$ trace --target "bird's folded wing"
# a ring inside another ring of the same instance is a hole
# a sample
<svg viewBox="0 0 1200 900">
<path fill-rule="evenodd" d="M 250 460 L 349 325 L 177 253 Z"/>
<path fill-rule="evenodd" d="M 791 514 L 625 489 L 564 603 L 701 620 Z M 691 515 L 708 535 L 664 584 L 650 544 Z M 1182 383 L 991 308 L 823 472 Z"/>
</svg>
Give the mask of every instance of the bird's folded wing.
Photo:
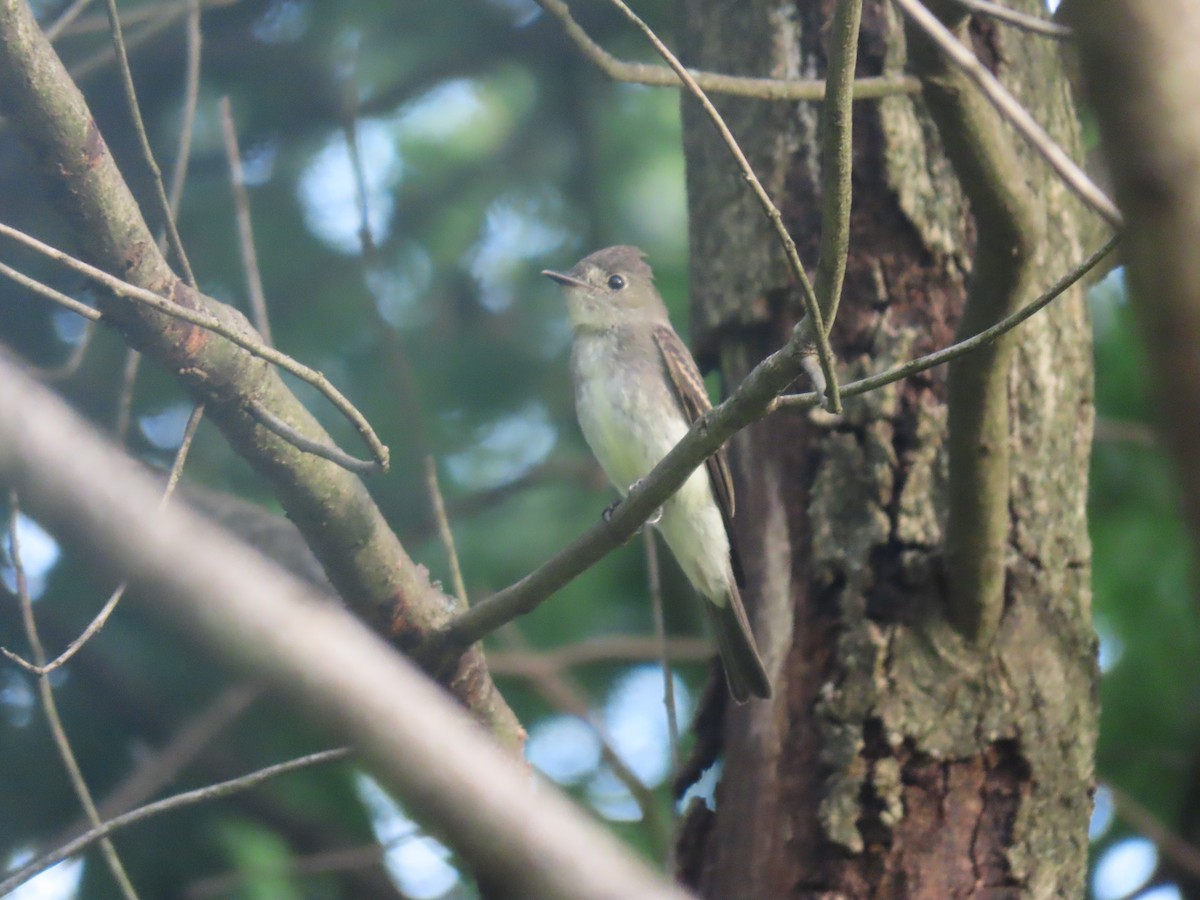
<svg viewBox="0 0 1200 900">
<path fill-rule="evenodd" d="M 678 401 L 689 426 L 712 408 L 702 377 L 692 356 L 677 334 L 670 327 L 658 326 L 653 330 L 653 336 Z M 725 448 L 723 446 L 705 461 L 713 491 L 724 522 L 731 547 L 732 562 L 736 581 L 740 584 L 743 580 L 741 566 L 733 541 L 732 520 L 735 510 L 734 488 Z"/>
</svg>

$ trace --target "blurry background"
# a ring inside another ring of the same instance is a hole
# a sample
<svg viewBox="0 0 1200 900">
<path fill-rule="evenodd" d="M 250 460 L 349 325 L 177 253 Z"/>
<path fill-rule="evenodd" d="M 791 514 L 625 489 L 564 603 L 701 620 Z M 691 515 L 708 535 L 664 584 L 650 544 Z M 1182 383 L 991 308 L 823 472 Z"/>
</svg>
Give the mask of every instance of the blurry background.
<svg viewBox="0 0 1200 900">
<path fill-rule="evenodd" d="M 557 287 L 536 274 L 610 243 L 634 243 L 647 250 L 678 328 L 687 333 L 687 235 L 677 97 L 674 90 L 612 84 L 594 69 L 532 0 L 334 4 L 293 0 L 221 0 L 204 4 L 202 84 L 179 228 L 203 291 L 245 309 L 247 300 L 217 100 L 229 96 L 244 160 L 258 252 L 276 346 L 324 373 L 363 410 L 392 451 L 392 472 L 367 483 L 410 553 L 449 587 L 447 559 L 433 522 L 423 468 L 425 454 L 435 457 L 469 593 L 475 599 L 515 581 L 592 523 L 612 498 L 575 425 L 567 367 L 570 336 Z M 1119 270 L 1093 290 L 1099 424 L 1093 455 L 1091 511 L 1096 618 L 1104 679 L 1092 887 L 1097 898 L 1175 898 L 1190 882 L 1158 849 L 1200 840 L 1200 631 L 1171 475 L 1149 429 L 1140 361 Z M 284 778 L 229 800 L 176 812 L 116 838 L 143 897 L 471 897 L 449 853 L 353 766 L 340 765 Z M 324 746 L 318 735 L 214 670 L 128 604 L 53 681 L 69 734 L 93 791 L 104 797 L 134 772 L 163 764 L 154 752 L 207 725 L 209 741 L 157 794 L 201 785 Z M 617 641 L 618 652 L 569 670 L 629 770 L 654 793 L 639 805 L 604 760 L 595 732 L 521 677 L 498 675 L 503 692 L 530 733 L 529 759 L 648 857 L 663 857 L 670 763 L 660 672 L 640 642 Z M 0 664 L 0 865 L 6 867 L 45 847 L 81 816 L 40 714 L 32 678 L 5 661 Z M 638 539 L 597 566 L 494 642 L 497 661 L 600 639 L 653 634 L 643 543 Z M 121 3 L 143 114 L 163 172 L 173 169 L 184 92 L 186 0 Z M 111 54 L 103 7 L 94 3 L 56 42 L 152 223 L 157 223 Z M 111 590 L 28 519 L 19 526 L 43 635 L 54 655 L 89 621 Z M 7 283 L 0 285 L 0 339 L 42 367 L 61 364 L 85 337 L 82 321 Z M 138 374 L 126 444 L 134 455 L 167 467 L 192 407 L 171 379 L 148 363 Z M 70 238 L 45 205 L 25 151 L 0 123 L 0 220 L 71 250 Z M 77 372 L 57 385 L 99 428 L 114 430 L 126 351 L 117 335 L 98 329 Z M 201 425 L 185 478 L 277 509 L 263 486 L 207 423 Z M 23 890 L 22 897 L 111 896 L 109 874 L 91 858 L 65 864 Z M 575 14 L 596 40 L 623 59 L 650 60 L 648 47 L 603 4 L 579 4 Z M 672 561 L 662 554 L 667 629 L 677 639 L 700 636 L 697 611 Z M 693 642 L 681 644 L 676 679 L 683 725 L 709 672 Z M 90 293 L 81 280 L 5 245 L 0 256 L 82 300 Z M 351 428 L 306 385 L 292 384 L 343 447 L 358 451 Z M 0 600 L 0 644 L 25 652 L 16 603 Z M 672 4 L 647 0 L 637 8 L 670 41 Z M 34 3 L 46 23 L 68 4 Z"/>
</svg>

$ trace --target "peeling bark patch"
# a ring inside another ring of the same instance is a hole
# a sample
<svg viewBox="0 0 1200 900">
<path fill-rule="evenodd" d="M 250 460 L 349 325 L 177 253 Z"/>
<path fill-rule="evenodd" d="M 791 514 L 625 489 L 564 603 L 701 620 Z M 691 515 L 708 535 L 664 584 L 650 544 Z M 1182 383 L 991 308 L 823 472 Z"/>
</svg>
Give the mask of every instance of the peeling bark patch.
<svg viewBox="0 0 1200 900">
<path fill-rule="evenodd" d="M 100 131 L 93 118 L 89 120 L 86 128 L 83 152 L 85 165 L 89 169 L 94 169 L 101 165 L 108 156 L 108 149 Z"/>
<path fill-rule="evenodd" d="M 1007 851 L 1013 840 L 1013 828 L 1022 795 L 1022 783 L 1030 774 L 1015 741 L 996 741 L 977 757 L 948 761 L 909 751 L 907 760 L 877 760 L 877 769 L 885 762 L 898 764 L 904 816 L 889 823 L 882 816 L 886 809 L 873 792 L 864 792 L 862 831 L 869 842 L 857 878 L 863 875 L 877 888 L 870 896 L 933 900 L 958 897 L 1017 898 L 1023 889 L 1007 865 Z"/>
</svg>

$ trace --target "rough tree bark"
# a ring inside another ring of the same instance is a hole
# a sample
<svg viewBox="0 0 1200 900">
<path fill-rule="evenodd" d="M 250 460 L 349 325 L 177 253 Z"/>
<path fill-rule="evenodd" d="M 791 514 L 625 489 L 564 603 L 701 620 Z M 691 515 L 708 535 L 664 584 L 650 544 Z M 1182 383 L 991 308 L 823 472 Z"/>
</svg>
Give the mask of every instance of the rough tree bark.
<svg viewBox="0 0 1200 900">
<path fill-rule="evenodd" d="M 751 582 L 748 602 L 777 690 L 773 701 L 727 709 L 704 736 L 723 742 L 726 762 L 714 813 L 694 804 L 685 821 L 679 859 L 686 881 L 705 897 L 858 897 L 1077 896 L 1084 882 L 1098 707 L 1085 503 L 1092 416 L 1090 329 L 1081 292 L 1076 289 L 1019 330 L 1009 376 L 1010 515 L 1003 615 L 993 640 L 976 649 L 946 622 L 943 560 L 947 498 L 945 372 L 938 371 L 847 402 L 845 421 L 826 427 L 795 413 L 779 414 L 735 439 L 739 539 Z M 856 377 L 952 342 L 972 268 L 975 230 L 967 204 L 920 96 L 856 103 L 853 230 L 844 301 L 832 336 L 844 377 Z M 698 105 L 685 96 L 683 104 L 690 212 L 695 343 L 702 359 L 734 383 L 790 332 L 801 306 L 766 224 Z M 746 75 L 811 76 L 824 71 L 823 32 L 834 2 L 685 0 L 680 42 L 692 67 Z M 819 106 L 716 99 L 812 266 L 820 227 Z M 1077 121 L 1056 44 L 977 22 L 971 30 L 976 49 L 1068 151 L 1078 152 Z M 1009 132 L 1038 205 L 1032 297 L 1095 247 L 1096 224 L 1020 140 Z M 858 75 L 897 72 L 910 58 L 904 26 L 891 4 L 868 1 L 864 10 Z"/>
</svg>

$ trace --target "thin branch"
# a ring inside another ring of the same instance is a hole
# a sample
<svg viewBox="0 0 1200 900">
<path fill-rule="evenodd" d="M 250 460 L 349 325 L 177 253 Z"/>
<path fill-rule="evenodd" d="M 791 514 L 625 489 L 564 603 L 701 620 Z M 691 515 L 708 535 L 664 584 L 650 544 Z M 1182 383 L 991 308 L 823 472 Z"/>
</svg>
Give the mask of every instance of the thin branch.
<svg viewBox="0 0 1200 900">
<path fill-rule="evenodd" d="M 127 53 L 150 42 L 187 15 L 191 0 L 181 0 L 176 3 L 166 5 L 154 4 L 145 4 L 124 14 L 121 20 L 124 25 L 137 25 L 136 30 L 131 29 L 124 42 Z M 105 68 L 117 58 L 113 46 L 107 46 L 71 65 L 70 74 L 75 80 L 81 82 Z M 73 35 L 109 30 L 107 14 L 83 19 L 69 30 L 68 34 Z M 209 9 L 233 5 L 241 0 L 204 0 L 203 7 Z"/>
<path fill-rule="evenodd" d="M 1153 427 L 1142 422 L 1099 417 L 1095 421 L 1093 432 L 1093 441 L 1105 443 L 1126 443 L 1141 447 L 1156 447 L 1160 441 Z"/>
<path fill-rule="evenodd" d="M 1200 878 L 1200 848 L 1190 843 L 1157 818 L 1150 810 L 1125 791 L 1109 782 L 1104 785 L 1112 795 L 1114 807 L 1118 817 L 1153 843 L 1162 855 L 1182 871 L 1195 878 Z"/>
<path fill-rule="evenodd" d="M 783 223 L 782 215 L 765 190 L 723 118 L 692 76 L 648 25 L 622 0 L 608 0 L 615 6 L 643 33 L 705 110 L 729 150 L 778 237 L 790 267 L 800 285 L 805 309 L 811 324 L 811 337 L 816 346 L 818 358 L 825 383 L 830 412 L 840 412 L 839 392 L 832 352 L 828 342 L 828 330 L 817 299 L 799 256 L 795 244 Z"/>
<path fill-rule="evenodd" d="M 44 29 L 46 39 L 53 43 L 64 30 L 69 27 L 90 4 L 93 0 L 74 0 L 58 17 L 54 22 Z"/>
<path fill-rule="evenodd" d="M 49 663 L 33 663 L 0 645 L 0 653 L 27 671 L 40 677 L 47 675 L 68 662 L 84 645 L 102 629 L 123 597 L 128 585 L 123 581 L 117 587 L 90 623 L 68 646 L 65 650 Z M 167 504 L 174 492 L 180 478 L 197 428 L 204 412 L 204 404 L 196 404 L 188 420 L 180 446 L 176 453 L 160 503 L 160 508 Z"/>
<path fill-rule="evenodd" d="M 669 782 L 673 782 L 680 769 L 679 726 L 673 675 L 668 651 L 660 568 L 655 535 L 652 529 L 643 528 L 642 532 L 647 564 L 647 578 L 656 637 L 660 650 L 659 659 L 663 680 L 663 698 L 668 730 L 668 745 L 671 764 Z M 665 872 L 674 873 L 676 869 L 676 838 L 679 832 L 679 820 L 677 808 L 673 803 L 670 807 L 670 838 L 667 842 L 664 864 Z"/>
<path fill-rule="evenodd" d="M 173 223 L 177 221 L 187 175 L 199 95 L 202 47 L 201 12 L 199 0 L 188 0 L 188 13 L 186 25 L 185 99 L 183 107 L 182 120 L 167 205 Z M 189 278 L 189 283 L 196 287 L 195 283 Z"/>
<path fill-rule="evenodd" d="M 456 595 L 463 610 L 469 606 L 469 600 L 457 552 L 456 545 L 447 514 L 443 496 L 440 487 L 435 460 L 432 455 L 427 454 L 424 458 L 425 482 L 437 525 L 438 534 L 446 554 Z"/>
<path fill-rule="evenodd" d="M 670 756 L 672 761 L 672 776 L 678 771 L 680 762 L 678 717 L 667 635 L 666 631 L 660 568 L 656 541 L 652 530 L 643 528 L 642 532 L 647 564 L 647 579 L 654 621 L 655 633 L 663 675 L 664 703 L 667 718 Z"/>
<path fill-rule="evenodd" d="M 262 683 L 233 685 L 224 690 L 171 734 L 162 746 L 139 756 L 136 765 L 99 802 L 98 809 L 105 820 L 127 812 L 151 800 L 179 777 L 180 773 L 199 759 L 205 751 L 261 698 L 265 690 Z M 58 831 L 54 838 L 42 844 L 36 852 L 43 853 L 75 838 L 89 829 L 87 821 L 76 821 Z"/>
<path fill-rule="evenodd" d="M 116 412 L 114 426 L 114 437 L 120 445 L 125 443 L 132 420 L 133 399 L 138 375 L 141 363 L 141 353 L 130 347 L 126 349 L 120 385 L 116 405 Z"/>
<path fill-rule="evenodd" d="M 80 804 L 93 826 L 100 826 L 101 821 L 91 793 L 81 771 L 62 722 L 48 677 L 42 674 L 37 680 L 40 699 L 54 742 Z M 46 664 L 45 651 L 38 632 L 21 553 L 19 534 L 19 503 L 16 489 L 10 491 L 9 543 L 16 590 L 20 605 L 22 619 L 34 662 L 38 667 Z M 101 844 L 102 854 L 123 896 L 128 900 L 137 900 L 137 894 L 111 840 L 105 837 Z M 0 884 L 0 895 L 7 893 Z"/>
<path fill-rule="evenodd" d="M 196 281 L 175 224 L 172 207 L 164 186 L 161 171 L 156 161 L 146 133 L 139 106 L 125 48 L 123 32 L 115 0 L 106 0 L 114 49 L 126 99 L 144 161 L 151 173 L 160 210 L 171 247 L 189 285 L 196 288 Z"/>
<path fill-rule="evenodd" d="M 569 37 L 587 58 L 609 77 L 617 81 L 654 86 L 682 87 L 681 78 L 670 67 L 619 60 L 594 41 L 573 18 L 564 0 L 536 0 L 542 8 L 560 21 Z M 704 91 L 774 101 L 820 101 L 824 99 L 826 86 L 823 80 L 810 79 L 788 80 L 733 76 L 688 69 L 689 74 Z M 860 78 L 854 82 L 854 100 L 876 99 L 889 96 L 919 93 L 920 82 L 908 75 Z"/>
<path fill-rule="evenodd" d="M 383 844 L 374 842 L 353 847 L 334 849 L 305 854 L 293 854 L 274 864 L 255 866 L 239 865 L 235 868 L 193 881 L 182 890 L 182 900 L 201 900 L 208 897 L 227 898 L 233 896 L 243 896 L 246 888 L 265 878 L 311 879 L 314 875 L 352 872 L 370 868 L 386 870 L 387 857 L 390 851 L 422 836 L 416 826 Z M 402 899 L 403 895 L 388 894 Z"/>
<path fill-rule="evenodd" d="M 642 820 L 656 849 L 667 855 L 673 842 L 673 822 L 664 821 L 659 803 L 653 792 L 629 765 L 617 750 L 603 722 L 594 715 L 583 687 L 565 669 L 543 667 L 529 670 L 526 677 L 539 694 L 554 708 L 578 719 L 590 728 L 597 740 L 602 758 L 617 779 L 629 792 L 642 815 Z M 511 651 L 529 653 L 529 644 L 513 623 L 499 631 L 497 637 Z"/>
<path fill-rule="evenodd" d="M 145 805 L 98 824 L 88 832 L 27 864 L 0 882 L 0 895 L 6 894 L 61 861 L 79 853 L 97 841 L 106 841 L 111 834 L 133 824 L 164 813 L 218 799 L 253 788 L 266 781 L 285 774 L 345 759 L 351 754 L 349 748 L 338 748 L 319 752 L 262 768 L 249 774 L 178 794 Z"/>
<path fill-rule="evenodd" d="M 1120 240 L 1120 235 L 1114 235 L 1097 251 L 1069 272 L 1036 300 L 982 332 L 951 346 L 895 367 L 886 371 L 845 385 L 843 396 L 853 396 L 863 394 L 954 360 L 994 341 L 1035 315 L 1082 279 L 1115 249 Z M 820 398 L 816 393 L 808 393 L 779 396 L 771 406 L 771 412 L 783 409 L 803 409 L 818 406 Z"/>
<path fill-rule="evenodd" d="M 190 0 L 166 0 L 166 2 L 146 3 L 122 11 L 121 22 L 124 28 L 156 23 L 164 19 L 170 24 L 178 21 L 187 15 Z M 71 26 L 64 36 L 77 37 L 110 32 L 110 23 L 106 12 L 99 12 L 82 18 Z M 207 9 L 215 9 L 235 5 L 243 0 L 202 0 L 202 8 Z M 127 48 L 133 45 L 133 39 L 127 36 L 126 42 Z M 110 55 L 113 48 L 109 47 Z"/>
<path fill-rule="evenodd" d="M 1115 227 L 1121 227 L 1122 217 L 1114 203 L 1034 119 L 1024 107 L 978 59 L 972 51 L 961 43 L 919 0 L 893 0 L 981 90 L 985 96 L 1072 190 L 1090 207 Z"/>
<path fill-rule="evenodd" d="M 1041 17 L 1014 10 L 992 0 L 955 0 L 958 4 L 976 14 L 993 18 L 1011 26 L 1033 33 L 1062 40 L 1072 39 L 1072 30 L 1068 27 Z"/>
<path fill-rule="evenodd" d="M 62 363 L 55 366 L 35 367 L 38 377 L 44 381 L 51 383 L 66 381 L 75 375 L 81 368 L 96 332 L 95 320 L 89 317 L 85 324 L 84 332 L 67 357 Z"/>
<path fill-rule="evenodd" d="M 610 664 L 620 662 L 657 662 L 663 657 L 664 644 L 655 637 L 640 635 L 610 635 L 586 639 L 578 642 L 535 652 L 511 652 L 491 649 L 488 654 L 489 667 L 496 675 L 527 678 L 536 673 L 601 664 Z M 670 637 L 665 640 L 666 657 L 670 662 L 694 663 L 711 661 L 715 652 L 711 641 L 703 638 Z"/>
<path fill-rule="evenodd" d="M 364 417 L 322 374 L 205 313 L 188 308 L 143 288 L 123 281 L 7 225 L 0 223 L 0 233 L 102 284 L 115 294 L 148 306 L 165 315 L 196 325 L 221 336 L 255 356 L 272 363 L 316 388 L 353 424 L 383 470 L 388 468 L 388 451 Z"/>
<path fill-rule="evenodd" d="M 247 410 L 257 422 L 284 440 L 303 451 L 327 460 L 349 471 L 359 474 L 374 474 L 386 471 L 387 467 L 374 460 L 363 460 L 349 454 L 334 445 L 329 445 L 310 438 L 278 417 L 257 400 L 250 400 L 246 405 Z"/>
<path fill-rule="evenodd" d="M 822 199 L 821 236 L 814 282 L 814 289 L 827 333 L 831 331 L 841 296 L 849 247 L 853 152 L 852 105 L 858 42 L 863 0 L 841 0 L 836 7 L 831 25 L 826 80 L 828 85 L 826 101 L 822 107 L 821 124 L 822 152 Z"/>
<path fill-rule="evenodd" d="M 246 281 L 252 320 L 267 346 L 273 346 L 265 295 L 256 250 L 251 219 L 249 200 L 235 126 L 229 96 L 223 96 L 219 103 L 225 150 L 228 163 L 239 237 L 239 245 Z"/>
<path fill-rule="evenodd" d="M 100 311 L 36 280 L 23 274 L 4 263 L 0 261 L 0 274 L 33 292 L 62 306 L 86 319 L 91 322 L 99 321 L 103 317 Z"/>
<path fill-rule="evenodd" d="M 158 237 L 158 245 L 161 253 L 169 236 L 176 242 L 177 254 L 186 273 L 188 282 L 195 289 L 197 285 L 176 230 L 177 215 L 182 199 L 191 148 L 199 92 L 201 49 L 199 10 L 195 0 L 189 0 L 184 108 L 169 198 L 165 194 L 160 171 L 150 151 L 138 105 L 118 23 L 113 33 L 115 53 L 125 78 L 127 103 L 143 146 L 143 153 L 148 162 L 163 205 L 165 223 Z M 124 444 L 131 421 L 134 394 L 142 357 L 139 351 L 129 347 L 126 356 L 120 392 L 118 396 L 115 432 L 118 441 Z M 114 607 L 124 589 L 122 585 L 109 603 Z"/>
</svg>

